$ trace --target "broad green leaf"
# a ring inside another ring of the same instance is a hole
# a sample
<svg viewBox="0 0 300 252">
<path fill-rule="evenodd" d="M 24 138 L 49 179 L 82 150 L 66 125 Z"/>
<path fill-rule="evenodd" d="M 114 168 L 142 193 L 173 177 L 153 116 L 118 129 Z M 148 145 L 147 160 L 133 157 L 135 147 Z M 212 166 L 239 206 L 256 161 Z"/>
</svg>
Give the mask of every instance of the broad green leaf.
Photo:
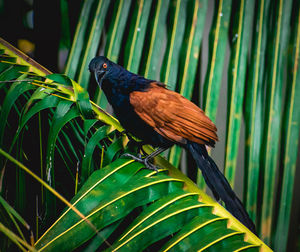
<svg viewBox="0 0 300 252">
<path fill-rule="evenodd" d="M 250 0 L 239 1 L 238 13 L 236 13 L 233 29 L 233 32 L 231 44 L 232 50 L 228 73 L 228 94 L 227 127 L 225 163 L 225 175 L 232 187 L 234 187 L 235 177 L 237 162 L 240 133 L 242 114 L 242 110 L 245 84 L 247 57 L 249 46 L 249 40 L 250 36 L 249 31 L 252 27 L 253 17 L 255 2 Z"/>
<path fill-rule="evenodd" d="M 85 119 L 90 119 L 94 118 L 94 114 L 93 113 L 91 104 L 89 99 L 89 95 L 86 89 L 83 89 L 79 84 L 72 80 L 71 80 L 73 87 L 75 95 L 76 103 L 81 114 Z"/>
<path fill-rule="evenodd" d="M 98 191 L 95 187 L 91 196 L 90 197 L 94 198 L 94 203 L 102 195 L 101 205 L 98 206 L 94 205 L 94 209 L 86 216 L 96 227 L 100 229 L 114 222 L 128 214 L 132 210 L 137 207 L 148 203 L 164 195 L 163 194 L 176 189 L 170 187 L 170 183 L 177 183 L 180 181 L 162 175 L 158 175 L 154 178 L 140 177 L 137 175 L 130 179 L 126 184 L 119 186 L 118 184 L 114 184 L 113 190 L 108 188 L 105 190 L 110 190 L 110 195 L 104 194 L 104 188 Z M 94 231 L 81 220 L 75 219 L 71 227 L 59 236 L 55 237 L 49 239 L 49 242 L 41 241 L 37 244 L 37 248 L 45 250 L 59 248 L 63 250 L 69 250 L 70 248 L 74 248 L 93 236 Z M 68 244 L 63 240 L 73 237 L 73 239 L 69 239 Z M 81 211 L 81 206 L 77 204 L 77 208 Z M 126 206 L 124 209 L 124 200 L 126 202 Z M 74 240 L 74 232 L 77 234 Z"/>
<path fill-rule="evenodd" d="M 7 125 L 7 119 L 10 112 L 17 99 L 24 93 L 34 88 L 34 86 L 26 82 L 24 83 L 17 82 L 8 85 L 11 85 L 6 95 L 1 108 L 0 121 L 4 123 L 0 123 L 0 144 L 2 147 L 4 132 L 5 134 L 5 129 Z"/>
<path fill-rule="evenodd" d="M 123 128 L 118 121 L 118 120 L 103 110 L 95 104 L 91 102 L 93 109 L 96 115 L 96 118 L 102 122 L 104 122 L 104 123 L 112 126 L 120 132 L 124 130 Z"/>
<path fill-rule="evenodd" d="M 68 86 L 72 86 L 75 95 L 75 99 L 79 109 L 81 113 L 85 118 L 90 119 L 93 117 L 92 108 L 89 100 L 89 96 L 88 92 L 84 89 L 77 83 L 69 78 L 69 77 L 65 75 L 56 74 L 52 74 L 47 76 L 47 78 L 52 80 L 56 82 L 60 85 L 62 84 Z"/>
<path fill-rule="evenodd" d="M 39 112 L 43 110 L 51 108 L 55 108 L 58 105 L 59 99 L 58 97 L 50 95 L 48 95 L 48 96 L 33 105 L 27 113 L 25 113 L 21 119 L 20 126 L 18 129 L 18 132 L 20 132 L 29 120 L 35 115 Z"/>
<path fill-rule="evenodd" d="M 114 62 L 118 62 L 120 51 L 121 50 L 123 34 L 125 30 L 125 27 L 128 16 L 131 3 L 131 0 L 119 0 L 115 3 L 114 10 L 112 17 L 113 23 L 112 21 L 110 25 L 108 31 L 107 39 L 107 43 L 105 49 L 105 56 L 109 59 Z M 107 100 L 102 90 L 98 89 L 96 93 L 95 100 L 98 105 L 104 109 L 107 105 Z"/>
<path fill-rule="evenodd" d="M 226 51 L 227 39 L 227 35 L 229 26 L 232 0 L 220 0 L 215 2 L 219 4 L 215 8 L 213 23 L 209 36 L 209 60 L 208 69 L 205 76 L 203 100 L 203 109 L 205 110 L 205 114 L 214 122 L 216 121 L 217 110 L 221 85 L 222 76 Z"/>
<path fill-rule="evenodd" d="M 1 55 L 0 58 L 1 62 L 0 63 L 0 73 L 4 72 L 7 69 L 11 67 L 11 65 L 16 63 L 16 59 L 15 57 L 11 57 L 7 55 Z"/>
<path fill-rule="evenodd" d="M 244 181 L 245 185 L 244 197 L 245 201 L 245 206 L 249 215 L 253 221 L 257 221 L 257 200 L 259 185 L 259 174 L 261 170 L 261 161 L 260 156 L 262 143 L 263 117 L 263 104 L 264 84 L 263 86 L 265 69 L 265 56 L 267 37 L 267 26 L 270 1 L 264 0 L 257 5 L 257 16 L 253 28 L 253 46 L 250 64 L 249 67 L 249 72 L 246 93 L 245 119 L 246 129 L 246 135 L 245 139 L 246 143 L 245 150 L 245 177 Z"/>
<path fill-rule="evenodd" d="M 128 38 L 125 49 L 125 63 L 124 65 L 126 68 L 128 70 L 135 73 L 138 73 L 144 43 L 144 39 L 146 34 L 146 31 L 152 0 L 141 0 L 136 2 L 131 23 Z"/>
<path fill-rule="evenodd" d="M 16 79 L 22 75 L 22 72 L 27 72 L 29 68 L 30 67 L 22 65 L 14 64 L 9 64 L 9 67 L 5 70 L 0 73 L 0 81 L 9 81 L 15 79 Z M 0 86 L 3 86 L 4 84 L 5 83 L 0 83 Z M 3 62 L 2 63 L 3 65 Z"/>
<path fill-rule="evenodd" d="M 117 185 L 122 185 L 128 181 L 141 167 L 142 165 L 138 163 L 134 163 L 129 160 L 123 160 L 119 159 L 106 167 L 100 170 L 95 171 L 92 174 L 84 184 L 80 190 L 71 201 L 76 208 L 81 208 L 76 204 L 80 204 L 82 207 L 81 212 L 82 210 L 84 214 L 91 210 L 95 207 L 94 198 L 93 193 L 94 189 L 100 187 L 98 190 L 100 194 L 101 190 L 100 189 L 106 186 L 115 186 L 110 182 L 113 181 Z M 72 225 L 73 221 L 78 219 L 74 213 L 71 208 L 67 208 L 63 213 L 47 231 L 43 235 L 36 243 L 37 245 L 42 241 L 53 239 L 51 237 L 59 234 L 65 231 Z M 103 199 L 101 198 L 106 196 L 104 192 L 98 198 L 99 201 Z M 90 202 L 90 201 L 94 204 L 87 204 L 84 202 Z"/>
<path fill-rule="evenodd" d="M 79 113 L 76 107 L 71 108 L 73 102 L 67 101 L 61 101 L 58 105 L 55 112 L 49 134 L 48 138 L 45 163 L 46 163 L 45 177 L 48 184 L 55 188 L 54 165 L 54 155 L 56 143 L 57 138 L 62 128 L 70 121 L 75 118 L 79 116 Z M 47 212 L 46 219 L 50 219 L 54 217 L 56 212 L 56 202 L 55 198 L 52 193 L 46 190 L 45 197 L 45 201 Z"/>
<path fill-rule="evenodd" d="M 205 250 L 210 251 L 215 251 L 217 246 L 218 247 L 217 251 L 222 251 L 238 249 L 244 246 L 254 245 L 248 243 L 243 240 L 243 233 L 235 231 L 236 230 L 226 229 L 226 219 L 213 215 L 211 212 L 207 211 L 207 213 L 200 216 L 194 217 L 190 222 L 186 224 L 184 228 L 179 232 L 163 247 L 161 251 L 201 251 Z M 199 241 L 197 243 L 198 237 L 204 237 Z M 259 251 L 259 246 L 255 246 L 257 249 L 253 251 Z M 233 238 L 228 242 L 228 237 Z"/>
<path fill-rule="evenodd" d="M 51 74 L 46 76 L 48 80 L 49 79 L 52 80 L 63 85 L 72 87 L 72 83 L 70 78 L 67 76 L 63 74 Z"/>
<path fill-rule="evenodd" d="M 47 97 L 52 96 L 50 95 L 54 93 L 54 90 L 50 89 L 47 89 L 43 87 L 39 87 L 35 89 L 35 90 L 29 98 L 30 99 L 28 99 L 23 111 L 22 110 L 23 115 L 27 113 L 30 108 L 35 105 L 38 101 L 42 100 Z M 30 84 L 34 87 L 34 86 L 31 82 Z M 56 98 L 50 98 L 53 99 L 58 99 Z M 49 99 L 48 97 L 47 99 Z"/>
<path fill-rule="evenodd" d="M 95 236 L 87 246 L 83 250 L 83 252 L 96 251 L 107 239 L 111 234 L 113 232 L 116 230 L 122 221 L 123 219 L 120 220 L 106 227 L 100 231 L 98 235 L 95 235 Z"/>
<path fill-rule="evenodd" d="M 119 242 L 122 242 L 125 238 L 128 239 L 130 238 L 132 233 L 135 232 L 136 234 L 136 229 L 143 229 L 142 227 L 146 225 L 147 220 L 151 220 L 152 216 L 156 215 L 157 213 L 164 212 L 166 208 L 175 203 L 183 199 L 191 197 L 197 197 L 198 193 L 191 193 L 178 190 L 178 192 L 175 192 L 164 197 L 155 202 L 145 209 L 131 224 L 125 231 L 121 236 L 119 239 Z"/>
<path fill-rule="evenodd" d="M 158 0 L 156 5 L 155 14 L 152 18 L 151 14 L 149 18 L 150 34 L 146 37 L 150 37 L 150 40 L 145 41 L 146 43 L 146 49 L 144 50 L 148 52 L 147 58 L 142 63 L 142 72 L 145 77 L 149 79 L 158 80 L 160 72 L 160 58 L 163 53 L 161 44 L 165 36 L 164 32 L 168 9 L 170 0 Z"/>
<path fill-rule="evenodd" d="M 259 228 L 259 233 L 261 237 L 265 242 L 269 243 L 271 238 L 272 216 L 273 216 L 274 208 L 275 183 L 278 158 L 281 115 L 282 106 L 281 106 L 283 82 L 284 66 L 290 30 L 290 19 L 291 15 L 292 1 L 284 1 L 280 0 L 274 11 L 273 20 L 274 24 L 269 42 L 272 43 L 269 48 L 270 50 L 269 58 L 268 62 L 273 62 L 268 64 L 266 80 L 266 92 L 267 92 L 264 133 L 263 145 L 264 147 L 262 154 L 263 155 L 264 183 L 262 202 L 261 222 Z"/>
<path fill-rule="evenodd" d="M 123 141 L 124 140 L 120 137 L 111 144 L 107 149 L 105 153 L 105 161 L 109 163 L 111 163 L 119 152 L 123 149 L 123 144 L 122 146 Z"/>
<path fill-rule="evenodd" d="M 187 8 L 190 14 L 187 17 L 187 22 L 185 28 L 184 40 L 181 51 L 180 60 L 180 65 L 179 72 L 180 76 L 179 81 L 179 89 L 181 94 L 188 99 L 191 99 L 193 89 L 193 85 L 195 81 L 195 77 L 197 69 L 200 50 L 200 46 L 202 39 L 202 34 L 203 34 L 206 15 L 207 9 L 207 0 L 196 0 L 196 1 L 188 3 Z"/>
<path fill-rule="evenodd" d="M 126 238 L 122 236 L 122 239 L 115 243 L 112 249 L 119 251 L 126 251 L 133 250 L 138 243 L 140 249 L 143 250 L 153 243 L 166 237 L 178 231 L 188 222 L 194 217 L 200 214 L 200 212 L 202 216 L 202 206 L 204 209 L 206 205 L 198 202 L 198 201 L 190 197 L 186 197 L 178 200 L 174 202 L 174 203 L 164 207 L 161 211 L 157 211 L 154 215 L 147 219 L 140 225 L 134 228 Z M 160 200 L 159 200 L 154 203 L 157 207 L 161 207 Z"/>
<path fill-rule="evenodd" d="M 214 2 L 219 4 L 215 8 L 213 20 L 213 24 L 209 36 L 209 59 L 203 90 L 203 109 L 208 117 L 214 122 L 216 122 L 217 108 L 218 110 L 219 95 L 221 88 L 221 84 L 226 51 L 227 39 L 227 35 L 229 27 L 231 10 L 232 0 L 221 0 Z M 197 183 L 200 188 L 204 190 L 206 186 L 205 182 L 201 174 L 201 170 L 198 170 L 197 179 Z"/>
<path fill-rule="evenodd" d="M 57 106 L 59 100 L 56 96 L 48 95 L 46 98 L 37 103 L 26 113 L 20 118 L 20 121 L 19 126 L 10 146 L 10 148 L 11 150 L 14 146 L 19 137 L 19 136 L 27 122 L 35 115 L 39 112 L 43 110 L 51 108 Z"/>
<path fill-rule="evenodd" d="M 46 177 L 47 181 L 50 185 L 54 183 L 53 178 L 53 164 L 55 147 L 55 143 L 57 139 L 59 133 L 65 124 L 66 124 L 73 119 L 79 116 L 78 110 L 74 107 L 72 108 L 70 107 L 74 104 L 72 102 L 68 101 L 60 101 L 56 109 L 56 111 L 53 117 L 51 128 L 49 133 L 48 140 L 46 155 Z"/>
<path fill-rule="evenodd" d="M 88 120 L 84 120 L 84 124 L 83 126 L 85 135 L 87 135 L 88 131 L 99 121 L 96 119 L 86 119 Z"/>
<path fill-rule="evenodd" d="M 76 213 L 76 215 L 80 216 L 80 218 L 88 224 L 88 226 L 94 230 L 95 230 L 95 227 L 86 219 L 84 215 L 73 206 L 60 194 L 51 187 L 45 182 L 42 180 L 29 169 L 20 162 L 4 151 L 0 148 L 0 155 L 3 156 L 19 167 L 21 170 L 25 172 L 37 181 L 42 185 L 49 191 L 58 198 L 64 203 L 72 209 L 72 211 Z"/>
<path fill-rule="evenodd" d="M 89 71 L 87 71 L 89 63 L 96 54 L 98 47 L 98 42 L 99 42 L 103 27 L 106 15 L 110 1 L 103 0 L 99 0 L 97 4 L 96 10 L 92 25 L 91 24 L 91 29 L 89 33 L 86 47 L 83 53 L 82 58 L 81 65 L 79 70 L 78 81 L 83 88 L 87 88 L 90 76 L 90 75 Z"/>
<path fill-rule="evenodd" d="M 118 62 L 119 55 L 122 43 L 122 40 L 123 34 L 125 30 L 125 26 L 129 13 L 130 6 L 131 4 L 131 0 L 117 0 L 114 7 L 114 12 L 112 16 L 113 23 L 112 21 L 111 23 L 108 32 L 107 38 L 108 42 L 105 49 L 105 54 L 110 60 L 114 62 Z"/>
<path fill-rule="evenodd" d="M 88 142 L 85 148 L 85 151 L 82 163 L 81 176 L 81 178 L 84 182 L 91 173 L 92 169 L 92 164 L 91 164 L 93 156 L 94 151 L 99 142 L 106 137 L 107 137 L 107 132 L 108 130 L 106 126 L 99 128 L 92 136 Z"/>
<path fill-rule="evenodd" d="M 17 61 L 16 57 L 12 57 L 5 54 L 4 55 L 5 51 L 3 48 L 0 52 L 0 55 L 1 65 L 3 65 L 3 66 L 7 64 L 1 62 L 5 62 L 16 63 L 16 59 Z M 0 66 L 1 71 L 0 72 L 2 72 L 2 70 Z"/>
<path fill-rule="evenodd" d="M 66 65 L 65 74 L 71 78 L 74 79 L 78 68 L 79 68 L 80 56 L 84 46 L 84 39 L 88 32 L 88 22 L 89 18 L 91 15 L 91 11 L 92 5 L 94 1 L 92 0 L 85 0 L 83 4 L 82 8 L 76 29 L 74 37 L 73 42 Z"/>
<path fill-rule="evenodd" d="M 300 7 L 299 3 L 294 3 L 294 5 L 298 11 L 297 18 L 294 19 L 293 24 L 291 43 L 293 50 L 288 54 L 289 64 L 289 68 L 288 81 L 283 119 L 284 124 L 282 130 L 283 139 L 282 140 L 282 144 L 281 163 L 283 170 L 282 186 L 279 205 L 280 206 L 274 241 L 274 251 L 283 251 L 287 250 L 288 239 L 289 235 L 289 225 L 286 224 L 290 222 L 291 216 L 293 193 L 295 182 L 296 167 L 297 159 L 297 148 L 299 144 L 300 114 L 299 110 L 300 106 L 299 100 L 300 94 L 300 66 L 299 62 L 300 56 Z"/>
<path fill-rule="evenodd" d="M 60 46 L 59 44 L 60 50 L 69 49 L 71 42 L 70 28 L 69 15 L 68 1 L 66 0 L 62 0 L 60 1 L 61 19 L 61 33 Z"/>
<path fill-rule="evenodd" d="M 167 35 L 167 48 L 165 53 L 162 67 L 161 72 L 161 81 L 167 85 L 169 89 L 174 90 L 176 89 L 177 77 L 179 62 L 180 51 L 184 35 L 185 26 L 186 22 L 187 8 L 187 0 L 182 0 L 174 1 L 176 0 L 171 0 L 169 14 L 170 23 L 170 27 L 167 27 L 168 34 Z"/>
</svg>

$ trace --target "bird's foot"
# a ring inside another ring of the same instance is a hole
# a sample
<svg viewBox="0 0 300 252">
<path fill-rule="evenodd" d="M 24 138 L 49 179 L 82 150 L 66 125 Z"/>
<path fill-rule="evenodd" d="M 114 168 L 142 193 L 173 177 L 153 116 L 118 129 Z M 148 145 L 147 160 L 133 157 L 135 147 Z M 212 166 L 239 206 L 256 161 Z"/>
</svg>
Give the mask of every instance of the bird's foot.
<svg viewBox="0 0 300 252">
<path fill-rule="evenodd" d="M 158 172 L 158 170 L 157 166 L 153 165 L 148 158 L 148 157 L 143 158 L 141 154 L 139 152 L 137 156 L 131 155 L 133 154 L 126 153 L 121 156 L 126 157 L 127 157 L 131 158 L 136 161 L 144 164 L 147 169 L 153 170 L 157 172 Z"/>
</svg>

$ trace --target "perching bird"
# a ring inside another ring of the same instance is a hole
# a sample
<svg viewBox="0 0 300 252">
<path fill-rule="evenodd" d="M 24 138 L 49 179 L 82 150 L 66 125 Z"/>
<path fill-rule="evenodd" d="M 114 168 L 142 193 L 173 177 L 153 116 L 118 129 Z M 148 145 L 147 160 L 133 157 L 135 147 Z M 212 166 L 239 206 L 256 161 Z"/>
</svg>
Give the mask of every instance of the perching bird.
<svg viewBox="0 0 300 252">
<path fill-rule="evenodd" d="M 232 214 L 253 232 L 255 232 L 255 227 L 248 215 L 241 202 L 233 191 L 225 177 L 219 170 L 216 164 L 208 154 L 205 145 L 213 147 L 218 138 L 216 133 L 217 129 L 213 122 L 208 118 L 200 108 L 190 101 L 177 93 L 167 89 L 163 83 L 148 79 L 128 71 L 119 65 L 112 62 L 105 57 L 100 56 L 93 59 L 89 65 L 89 70 L 94 73 L 97 82 L 102 89 L 113 109 L 116 116 L 125 130 L 142 140 L 144 144 L 148 144 L 159 148 L 148 156 L 144 158 L 135 156 L 128 154 L 127 156 L 144 163 L 147 168 L 156 169 L 156 167 L 149 161 L 154 157 L 175 144 L 180 145 L 191 153 L 201 171 L 204 178 L 208 186 L 217 200 L 221 199 L 228 210 Z"/>
</svg>

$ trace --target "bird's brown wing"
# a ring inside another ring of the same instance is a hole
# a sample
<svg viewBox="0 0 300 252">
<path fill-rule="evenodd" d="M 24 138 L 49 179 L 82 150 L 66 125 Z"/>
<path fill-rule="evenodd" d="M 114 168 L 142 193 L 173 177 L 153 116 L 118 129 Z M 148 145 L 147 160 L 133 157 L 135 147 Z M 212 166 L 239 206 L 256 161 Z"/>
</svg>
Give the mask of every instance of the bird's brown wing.
<svg viewBox="0 0 300 252">
<path fill-rule="evenodd" d="M 193 103 L 179 94 L 163 87 L 153 82 L 148 90 L 143 92 L 137 91 L 130 93 L 130 101 L 136 113 L 148 124 L 156 131 L 168 139 L 175 142 L 184 144 L 188 140 L 201 144 L 206 144 L 212 146 L 218 138 L 216 133 L 217 129 L 213 122 L 206 116 L 202 110 Z"/>
</svg>

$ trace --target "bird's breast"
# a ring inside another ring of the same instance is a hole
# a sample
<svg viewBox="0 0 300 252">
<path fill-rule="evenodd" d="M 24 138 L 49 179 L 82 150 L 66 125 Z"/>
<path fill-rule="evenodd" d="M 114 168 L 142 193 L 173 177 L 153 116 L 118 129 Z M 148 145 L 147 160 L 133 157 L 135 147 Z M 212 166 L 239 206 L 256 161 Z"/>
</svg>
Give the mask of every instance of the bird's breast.
<svg viewBox="0 0 300 252">
<path fill-rule="evenodd" d="M 136 113 L 129 100 L 123 96 L 119 96 L 116 100 L 113 101 L 112 105 L 115 115 L 125 130 L 129 132 L 133 135 L 140 139 L 145 143 L 150 144 L 155 147 L 159 146 L 168 148 L 173 144 L 165 138 L 159 134 L 149 125 Z"/>
</svg>

